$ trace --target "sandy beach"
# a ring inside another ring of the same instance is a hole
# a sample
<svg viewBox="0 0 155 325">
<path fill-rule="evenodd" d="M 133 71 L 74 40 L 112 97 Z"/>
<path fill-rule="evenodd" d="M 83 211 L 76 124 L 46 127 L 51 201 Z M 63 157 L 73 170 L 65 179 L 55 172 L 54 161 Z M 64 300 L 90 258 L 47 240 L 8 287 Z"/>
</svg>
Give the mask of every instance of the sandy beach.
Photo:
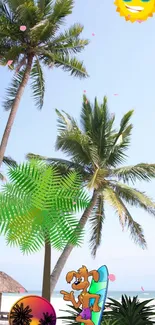
<svg viewBox="0 0 155 325">
<path fill-rule="evenodd" d="M 53 297 L 55 298 L 51 298 L 51 303 L 53 306 L 56 312 L 57 317 L 63 316 L 68 314 L 61 311 L 59 309 L 66 310 L 69 308 L 65 305 L 70 303 L 68 301 L 68 303 L 63 300 L 62 298 L 58 297 Z M 22 294 L 20 297 L 20 294 L 17 298 L 17 296 L 2 296 L 2 306 L 1 310 L 4 312 L 9 312 L 12 306 L 16 301 L 22 297 Z M 2 321 L 1 320 L 0 325 L 6 325 L 9 323 L 6 321 Z M 57 320 L 57 325 L 63 325 L 62 320 Z M 146 300 L 144 299 L 138 299 L 141 301 Z M 155 299 L 154 301 L 154 306 L 155 304 Z M 152 301 L 151 304 L 153 304 Z"/>
<path fill-rule="evenodd" d="M 56 312 L 57 317 L 64 315 L 66 313 L 61 312 L 60 309 L 64 310 L 68 309 L 68 308 L 65 301 L 59 297 L 57 298 L 51 298 L 51 303 L 53 306 Z M 16 301 L 22 297 L 22 294 L 20 297 L 20 294 L 17 298 L 17 296 L 2 296 L 2 305 L 1 310 L 4 312 L 9 312 L 12 306 Z M 6 321 L 1 321 L 0 323 L 1 325 L 3 324 L 7 325 L 9 323 Z M 62 324 L 62 322 L 61 320 L 57 320 L 57 324 L 60 325 Z"/>
</svg>

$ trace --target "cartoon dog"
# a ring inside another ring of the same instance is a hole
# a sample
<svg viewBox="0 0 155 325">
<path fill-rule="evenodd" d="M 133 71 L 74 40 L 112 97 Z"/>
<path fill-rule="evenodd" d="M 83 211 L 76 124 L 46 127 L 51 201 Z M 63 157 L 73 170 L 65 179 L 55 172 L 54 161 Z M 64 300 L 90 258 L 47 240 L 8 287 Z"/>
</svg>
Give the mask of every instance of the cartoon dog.
<svg viewBox="0 0 155 325">
<path fill-rule="evenodd" d="M 91 319 L 91 311 L 98 312 L 102 309 L 98 306 L 100 295 L 96 294 L 92 294 L 87 291 L 90 285 L 90 283 L 88 279 L 91 275 L 96 283 L 99 279 L 99 273 L 95 270 L 93 270 L 89 272 L 86 266 L 82 266 L 76 273 L 76 271 L 72 271 L 67 273 L 66 278 L 67 283 L 70 283 L 75 277 L 75 282 L 71 285 L 72 289 L 77 291 L 82 290 L 82 291 L 78 297 L 78 301 L 76 301 L 74 296 L 74 292 L 72 290 L 69 294 L 65 291 L 61 290 L 60 293 L 64 295 L 63 299 L 67 301 L 71 301 L 74 307 L 79 308 L 82 304 L 82 312 L 76 317 L 76 321 L 79 322 L 89 325 L 94 325 L 94 324 Z M 89 300 L 94 297 L 94 303 L 92 307 L 89 306 Z"/>
</svg>

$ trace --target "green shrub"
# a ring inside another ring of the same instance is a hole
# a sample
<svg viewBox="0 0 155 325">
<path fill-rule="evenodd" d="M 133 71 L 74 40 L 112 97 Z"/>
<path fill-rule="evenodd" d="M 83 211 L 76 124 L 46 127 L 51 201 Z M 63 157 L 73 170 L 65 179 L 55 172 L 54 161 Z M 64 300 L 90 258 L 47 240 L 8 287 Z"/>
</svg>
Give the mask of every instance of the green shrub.
<svg viewBox="0 0 155 325">
<path fill-rule="evenodd" d="M 64 312 L 67 313 L 68 313 L 68 315 L 59 317 L 57 317 L 57 319 L 61 319 L 64 324 L 69 325 L 81 325 L 81 323 L 77 322 L 76 319 L 77 315 L 79 315 L 82 311 L 82 309 L 80 308 L 77 309 L 71 305 L 66 305 L 71 309 L 65 310 L 59 310 Z M 105 317 L 104 317 L 102 321 L 101 325 L 116 325 L 119 323 L 115 320 L 111 320 L 113 319 L 109 316 Z M 106 313 L 107 315 L 107 312 Z"/>
<path fill-rule="evenodd" d="M 121 325 L 150 325 L 155 323 L 152 319 L 153 316 L 155 319 L 155 311 L 154 313 L 155 305 L 147 306 L 154 299 L 146 300 L 142 302 L 138 301 L 138 296 L 131 298 L 132 297 L 123 296 L 122 294 L 121 302 L 116 301 L 118 300 L 110 299 L 109 297 L 110 303 L 106 304 L 106 307 L 109 307 L 111 310 L 103 314 L 103 319 L 102 324 L 106 325 L 108 324 L 103 322 L 107 321 L 107 317 L 111 317 L 111 319 L 117 321 L 116 324 Z M 109 325 L 113 325 L 113 323 L 111 324 Z"/>
<path fill-rule="evenodd" d="M 108 298 L 110 302 L 106 304 L 105 308 L 107 307 L 111 309 L 110 311 L 107 311 L 103 313 L 101 325 L 148 325 L 155 324 L 155 322 L 151 318 L 155 317 L 155 306 L 153 305 L 147 305 L 154 299 L 142 301 L 141 303 L 138 299 L 138 296 L 132 298 L 130 297 L 124 296 L 122 295 L 121 299 L 121 303 L 116 300 Z M 64 324 L 69 325 L 81 325 L 81 323 L 76 322 L 76 319 L 77 315 L 81 313 L 82 309 L 80 308 L 76 309 L 76 308 L 70 305 L 66 305 L 70 308 L 67 310 L 60 310 L 68 314 L 65 316 L 57 317 L 57 319 L 61 319 Z"/>
<path fill-rule="evenodd" d="M 69 314 L 65 316 L 57 317 L 57 319 L 61 319 L 64 324 L 69 325 L 80 325 L 82 324 L 76 321 L 76 317 L 82 312 L 82 309 L 80 308 L 76 309 L 75 307 L 71 305 L 66 305 L 71 309 L 65 310 L 59 310 L 64 312 Z"/>
<path fill-rule="evenodd" d="M 102 323 L 101 321 L 101 325 L 119 325 L 119 321 L 118 320 L 114 320 L 109 316 L 105 317 L 104 316 Z"/>
</svg>

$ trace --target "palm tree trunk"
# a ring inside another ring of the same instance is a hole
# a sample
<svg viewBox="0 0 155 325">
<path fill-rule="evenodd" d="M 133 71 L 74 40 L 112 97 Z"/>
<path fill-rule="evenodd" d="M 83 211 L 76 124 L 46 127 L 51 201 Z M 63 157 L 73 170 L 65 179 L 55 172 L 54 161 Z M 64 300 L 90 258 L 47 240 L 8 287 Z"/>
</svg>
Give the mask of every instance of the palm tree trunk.
<svg viewBox="0 0 155 325">
<path fill-rule="evenodd" d="M 74 247 L 73 245 L 67 244 L 59 258 L 55 266 L 51 275 L 51 294 L 52 294 L 54 290 L 60 275 L 63 268 L 66 262 Z M 98 195 L 98 191 L 94 190 L 93 195 L 90 202 L 89 206 L 86 208 L 80 220 L 79 219 L 79 224 L 82 229 L 84 228 L 93 209 L 96 203 Z"/>
<path fill-rule="evenodd" d="M 50 302 L 50 280 L 51 264 L 51 247 L 50 243 L 45 242 L 45 247 L 44 264 L 43 278 L 42 291 L 42 297 L 46 299 Z"/>
<path fill-rule="evenodd" d="M 5 152 L 10 134 L 16 115 L 20 102 L 21 99 L 25 88 L 29 79 L 32 66 L 33 58 L 33 54 L 29 55 L 27 64 L 25 72 L 21 83 L 19 87 L 14 101 L 12 106 L 8 120 L 4 131 L 0 146 L 0 166 L 1 166 Z"/>
</svg>

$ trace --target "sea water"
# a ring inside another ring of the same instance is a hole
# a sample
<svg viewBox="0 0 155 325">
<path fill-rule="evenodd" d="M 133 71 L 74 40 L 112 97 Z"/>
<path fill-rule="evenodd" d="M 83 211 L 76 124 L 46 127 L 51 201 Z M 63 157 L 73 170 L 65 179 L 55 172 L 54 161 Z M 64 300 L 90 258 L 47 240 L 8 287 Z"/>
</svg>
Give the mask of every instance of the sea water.
<svg viewBox="0 0 155 325">
<path fill-rule="evenodd" d="M 131 297 L 138 296 L 140 300 L 141 299 L 155 299 L 155 291 L 146 291 L 148 290 L 142 291 L 125 291 L 121 290 L 123 291 L 108 291 L 107 298 L 112 298 L 116 300 L 118 300 L 120 299 L 122 295 L 126 295 Z M 29 291 L 26 293 L 19 294 L 17 293 L 4 293 L 3 296 L 18 296 L 16 297 L 23 295 L 21 296 L 30 295 L 37 295 L 41 296 L 41 291 L 35 291 L 31 290 L 33 291 Z M 59 291 L 55 291 L 52 295 L 53 298 L 58 298 L 62 297 L 62 296 Z M 76 297 L 76 293 L 75 291 L 75 295 Z M 79 294 L 78 292 L 77 295 Z"/>
</svg>

